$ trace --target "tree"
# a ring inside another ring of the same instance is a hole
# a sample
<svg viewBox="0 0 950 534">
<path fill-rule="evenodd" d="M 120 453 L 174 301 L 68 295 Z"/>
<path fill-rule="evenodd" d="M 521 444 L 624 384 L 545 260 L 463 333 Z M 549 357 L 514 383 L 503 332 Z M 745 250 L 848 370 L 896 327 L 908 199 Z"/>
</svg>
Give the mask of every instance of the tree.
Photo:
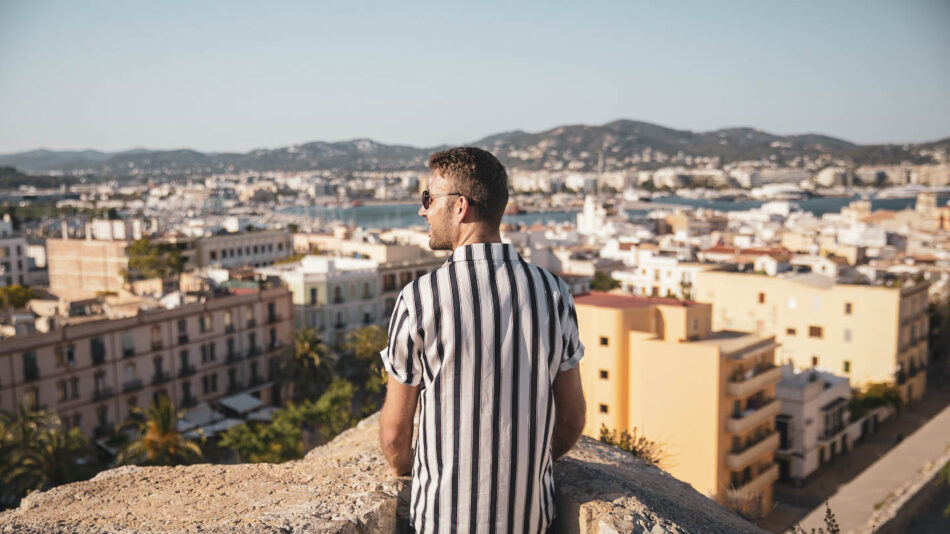
<svg viewBox="0 0 950 534">
<path fill-rule="evenodd" d="M 177 428 L 177 423 L 183 412 L 176 412 L 175 407 L 166 395 L 160 395 L 147 411 L 137 406 L 132 408 L 133 416 L 118 427 L 124 429 L 129 428 L 133 430 L 136 437 L 125 446 L 116 458 L 116 464 L 159 465 L 176 465 L 193 463 L 202 459 L 202 452 L 199 444 L 185 437 Z"/>
<path fill-rule="evenodd" d="M 9 285 L 11 286 L 0 287 L 0 305 L 3 308 L 23 308 L 29 300 L 35 298 L 35 293 L 32 288 L 23 286 L 16 284 Z"/>
<path fill-rule="evenodd" d="M 48 489 L 54 486 L 87 478 L 95 471 L 91 449 L 79 430 L 64 431 L 58 418 L 54 413 L 46 410 L 33 410 L 24 402 L 15 414 L 0 411 L 0 507 L 16 506 L 20 499 L 30 491 Z"/>
<path fill-rule="evenodd" d="M 280 379 L 284 398 L 290 398 L 297 403 L 318 398 L 332 381 L 335 358 L 326 345 L 314 329 L 304 329 L 293 332 L 293 346 L 285 354 L 281 362 Z"/>
<path fill-rule="evenodd" d="M 600 430 L 600 441 L 615 446 L 656 466 L 661 467 L 668 461 L 667 455 L 659 443 L 652 441 L 641 435 L 638 437 L 638 430 L 634 427 L 631 432 L 624 430 L 618 433 L 616 429 L 610 430 L 603 423 Z"/>
<path fill-rule="evenodd" d="M 596 272 L 591 283 L 591 289 L 597 291 L 608 291 L 620 287 L 620 282 L 614 279 L 605 273 L 601 272 Z"/>
<path fill-rule="evenodd" d="M 231 427 L 221 436 L 220 446 L 235 450 L 243 461 L 255 463 L 280 463 L 302 457 L 305 451 L 302 428 L 318 432 L 318 442 L 322 443 L 328 441 L 344 430 L 353 426 L 356 421 L 352 414 L 353 385 L 344 379 L 336 378 L 318 400 L 312 400 L 297 404 L 291 403 L 286 407 L 275 412 L 270 423 L 247 423 Z"/>
<path fill-rule="evenodd" d="M 871 410 L 885 405 L 889 405 L 898 410 L 902 404 L 901 396 L 897 386 L 889 383 L 880 382 L 882 383 L 870 383 L 862 390 L 854 389 L 849 404 L 850 415 L 852 420 L 858 420 Z"/>
<path fill-rule="evenodd" d="M 134 241 L 127 249 L 128 261 L 128 269 L 123 271 L 123 277 L 128 281 L 133 281 L 159 277 L 166 278 L 181 272 L 184 267 L 184 262 L 178 249 L 170 245 L 156 245 L 146 238 Z"/>
<path fill-rule="evenodd" d="M 350 357 L 341 359 L 340 364 L 348 368 L 342 369 L 344 375 L 350 377 L 359 385 L 363 403 L 363 413 L 368 414 L 377 411 L 380 407 L 386 379 L 379 353 L 385 348 L 388 342 L 386 330 L 379 325 L 372 325 L 348 333 L 344 347 Z"/>
</svg>

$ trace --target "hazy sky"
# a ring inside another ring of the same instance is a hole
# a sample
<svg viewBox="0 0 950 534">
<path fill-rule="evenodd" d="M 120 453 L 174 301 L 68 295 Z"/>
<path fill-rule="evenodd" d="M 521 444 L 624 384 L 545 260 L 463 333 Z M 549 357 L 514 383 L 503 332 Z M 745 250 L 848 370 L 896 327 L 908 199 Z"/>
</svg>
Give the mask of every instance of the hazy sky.
<svg viewBox="0 0 950 534">
<path fill-rule="evenodd" d="M 601 124 L 621 117 L 641 120 L 698 131 L 751 125 L 774 133 L 822 133 L 862 143 L 927 141 L 950 137 L 950 1 L 688 2 L 392 2 L 78 1 L 0 0 L 0 154 L 37 148 L 64 149 L 193 148 L 206 151 L 243 151 L 320 140 L 330 141 L 366 137 L 387 143 L 423 146 L 472 141 L 489 134 L 516 129 L 536 131 L 571 123 Z"/>
</svg>

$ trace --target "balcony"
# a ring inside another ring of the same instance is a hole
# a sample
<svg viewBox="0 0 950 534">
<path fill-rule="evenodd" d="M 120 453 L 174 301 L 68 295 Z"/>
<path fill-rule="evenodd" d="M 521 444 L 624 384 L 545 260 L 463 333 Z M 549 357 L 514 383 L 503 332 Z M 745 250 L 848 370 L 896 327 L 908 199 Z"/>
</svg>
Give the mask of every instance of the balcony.
<svg viewBox="0 0 950 534">
<path fill-rule="evenodd" d="M 124 348 L 123 351 L 123 357 L 126 358 L 133 357 L 135 354 L 134 348 Z"/>
<path fill-rule="evenodd" d="M 239 362 L 242 358 L 241 355 L 235 352 L 229 352 L 226 356 L 226 363 L 230 364 Z"/>
<path fill-rule="evenodd" d="M 193 365 L 185 365 L 180 368 L 178 375 L 180 377 L 186 377 L 194 374 L 197 371 Z"/>
<path fill-rule="evenodd" d="M 94 439 L 102 438 L 108 436 L 112 434 L 114 430 L 113 425 L 106 423 L 102 423 L 93 429 Z"/>
<path fill-rule="evenodd" d="M 35 367 L 27 367 L 24 372 L 24 382 L 29 382 L 34 381 L 39 379 L 39 373 L 38 368 L 34 366 Z"/>
<path fill-rule="evenodd" d="M 136 379 L 126 381 L 123 385 L 123 392 L 126 393 L 142 389 L 143 385 L 142 381 L 136 378 Z"/>
<path fill-rule="evenodd" d="M 262 351 L 261 351 L 260 347 L 256 346 L 251 346 L 249 350 L 248 351 L 248 358 L 252 358 L 257 356 L 261 354 Z"/>
<path fill-rule="evenodd" d="M 192 407 L 196 405 L 197 404 L 197 400 L 195 397 L 191 396 L 187 396 L 183 399 L 182 403 L 182 407 Z"/>
<path fill-rule="evenodd" d="M 237 380 L 230 383 L 227 388 L 228 394 L 231 394 L 242 391 L 244 389 L 244 385 L 239 381 Z"/>
<path fill-rule="evenodd" d="M 151 350 L 154 351 L 161 350 L 163 347 L 163 343 L 160 341 L 152 341 L 150 347 L 151 345 Z"/>
<path fill-rule="evenodd" d="M 753 376 L 735 381 L 731 381 L 727 386 L 727 391 L 730 396 L 737 397 L 745 397 L 755 393 L 763 389 L 768 385 L 779 381 L 783 375 L 780 367 L 771 366 L 767 368 L 757 372 Z"/>
<path fill-rule="evenodd" d="M 268 316 L 267 321 L 268 324 L 272 324 L 280 321 L 281 317 L 279 314 L 273 314 Z"/>
<path fill-rule="evenodd" d="M 178 337 L 178 344 L 181 345 L 187 344 L 189 341 L 189 336 L 186 334 L 180 334 Z"/>
<path fill-rule="evenodd" d="M 733 470 L 739 470 L 743 469 L 768 452 L 776 450 L 779 444 L 780 438 L 778 432 L 772 431 L 759 441 L 754 441 L 743 448 L 729 453 L 726 458 L 727 467 Z"/>
<path fill-rule="evenodd" d="M 104 387 L 102 388 L 97 388 L 93 393 L 93 401 L 97 401 L 106 399 L 114 396 L 114 390 L 109 387 Z"/>
<path fill-rule="evenodd" d="M 281 343 L 277 342 L 273 342 L 269 344 L 267 350 L 270 351 L 274 351 L 279 350 L 281 349 L 283 345 Z"/>
<path fill-rule="evenodd" d="M 773 463 L 767 468 L 761 471 L 756 476 L 752 477 L 737 488 L 748 494 L 756 494 L 773 483 L 778 479 L 779 475 L 778 465 Z"/>
<path fill-rule="evenodd" d="M 153 375 L 152 380 L 152 385 L 157 385 L 168 382 L 170 380 L 170 376 L 168 372 L 158 372 Z"/>
<path fill-rule="evenodd" d="M 256 324 L 256 319 L 252 318 L 247 320 L 247 328 L 252 328 L 256 327 L 257 323 Z"/>
<path fill-rule="evenodd" d="M 106 356 L 104 352 L 93 352 L 91 356 L 93 365 L 101 365 L 105 363 Z"/>
<path fill-rule="evenodd" d="M 232 324 L 227 324 L 225 327 L 225 332 L 228 333 L 233 333 L 235 330 L 235 326 Z"/>
<path fill-rule="evenodd" d="M 781 408 L 779 399 L 771 399 L 760 406 L 748 409 L 740 414 L 733 414 L 727 421 L 727 429 L 729 433 L 738 434 L 746 432 L 756 427 L 779 414 Z"/>
</svg>

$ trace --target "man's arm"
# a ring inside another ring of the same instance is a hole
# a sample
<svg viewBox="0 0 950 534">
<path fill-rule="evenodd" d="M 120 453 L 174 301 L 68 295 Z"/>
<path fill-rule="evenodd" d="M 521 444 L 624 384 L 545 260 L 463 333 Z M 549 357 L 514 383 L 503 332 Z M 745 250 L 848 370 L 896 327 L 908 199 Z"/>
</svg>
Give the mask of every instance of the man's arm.
<svg viewBox="0 0 950 534">
<path fill-rule="evenodd" d="M 555 406 L 555 417 L 551 448 L 554 460 L 558 459 L 568 452 L 574 445 L 581 434 L 585 425 L 586 409 L 578 366 L 575 366 L 569 370 L 559 373 L 555 380 L 553 390 Z"/>
<path fill-rule="evenodd" d="M 405 385 L 390 376 L 388 380 L 386 398 L 380 414 L 380 444 L 389 465 L 389 473 L 399 476 L 407 474 L 412 470 L 412 453 L 411 442 L 413 430 L 413 422 L 420 387 Z"/>
</svg>

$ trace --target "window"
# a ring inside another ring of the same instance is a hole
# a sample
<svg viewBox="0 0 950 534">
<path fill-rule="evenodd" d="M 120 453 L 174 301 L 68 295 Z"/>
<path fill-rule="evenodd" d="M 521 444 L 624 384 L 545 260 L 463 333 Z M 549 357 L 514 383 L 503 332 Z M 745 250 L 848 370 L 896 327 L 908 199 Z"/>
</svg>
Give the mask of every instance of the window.
<svg viewBox="0 0 950 534">
<path fill-rule="evenodd" d="M 311 288 L 310 291 L 310 304 L 312 305 L 316 305 L 317 303 L 317 289 L 315 288 Z"/>
<path fill-rule="evenodd" d="M 795 336 L 796 334 L 796 329 L 794 328 L 786 328 L 786 335 L 791 336 Z"/>
<path fill-rule="evenodd" d="M 601 370 L 599 371 L 600 379 L 607 380 L 609 376 L 609 374 L 607 370 Z"/>
<path fill-rule="evenodd" d="M 846 304 L 845 302 L 844 313 L 847 315 L 851 315 L 853 311 L 853 307 L 852 303 L 848 302 Z"/>
<path fill-rule="evenodd" d="M 134 355 L 134 342 L 133 333 L 130 331 L 123 331 L 123 356 L 128 357 Z"/>
<path fill-rule="evenodd" d="M 199 318 L 199 330 L 203 333 L 208 332 L 211 328 L 211 319 L 210 315 L 204 315 Z"/>
<path fill-rule="evenodd" d="M 216 260 L 217 258 L 217 251 L 210 251 L 210 259 L 212 260 Z"/>
<path fill-rule="evenodd" d="M 601 337 L 600 336 L 599 341 L 600 346 L 608 346 L 609 344 L 608 338 L 606 337 Z"/>
<path fill-rule="evenodd" d="M 763 304 L 766 302 L 766 297 L 764 292 L 759 292 L 758 295 L 758 303 Z"/>
<path fill-rule="evenodd" d="M 78 387 L 79 379 L 78 377 L 72 377 L 70 380 L 70 395 L 73 400 L 79 397 Z"/>
<path fill-rule="evenodd" d="M 57 382 L 57 397 L 59 402 L 66 401 L 68 397 L 67 384 L 65 380 L 61 380 Z"/>
<path fill-rule="evenodd" d="M 822 327 L 818 326 L 809 326 L 809 337 L 815 338 L 819 338 L 819 339 L 823 337 L 823 331 Z"/>
<path fill-rule="evenodd" d="M 843 370 L 846 374 L 851 372 L 851 363 L 848 359 L 843 362 Z"/>
<path fill-rule="evenodd" d="M 605 414 L 609 413 L 608 412 L 608 406 L 605 404 L 600 404 L 599 407 L 599 412 Z"/>
<path fill-rule="evenodd" d="M 811 359 L 811 366 L 814 367 L 818 366 L 819 361 L 819 357 L 817 356 L 812 356 Z"/>
<path fill-rule="evenodd" d="M 98 365 L 105 362 L 106 354 L 106 349 L 104 339 L 101 337 L 95 337 L 90 340 L 90 350 L 93 364 Z"/>
<path fill-rule="evenodd" d="M 850 342 L 851 340 L 851 329 L 844 329 L 844 341 L 846 342 Z"/>
<path fill-rule="evenodd" d="M 39 371 L 35 352 L 30 351 L 23 354 L 24 381 L 31 381 L 39 378 Z"/>
</svg>

